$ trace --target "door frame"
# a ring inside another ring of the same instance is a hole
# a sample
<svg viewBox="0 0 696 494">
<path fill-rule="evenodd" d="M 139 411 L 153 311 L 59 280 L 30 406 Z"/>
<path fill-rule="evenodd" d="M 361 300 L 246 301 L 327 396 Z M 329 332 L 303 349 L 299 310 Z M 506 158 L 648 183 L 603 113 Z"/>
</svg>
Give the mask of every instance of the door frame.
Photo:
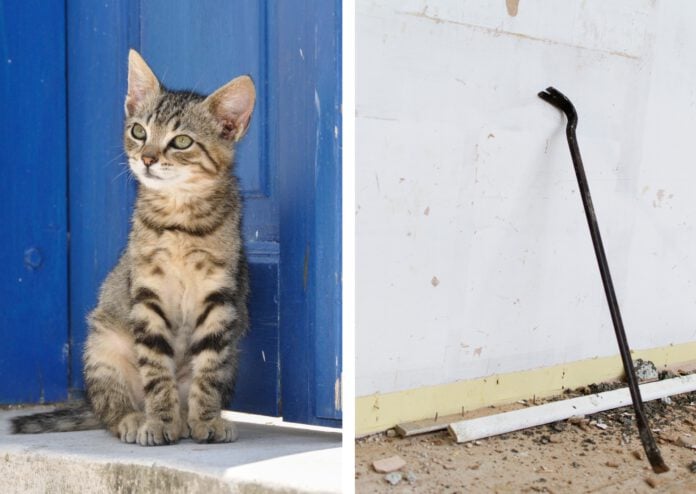
<svg viewBox="0 0 696 494">
<path fill-rule="evenodd" d="M 271 2 L 269 33 L 273 33 L 277 71 L 272 82 L 277 100 L 278 150 L 276 156 L 283 161 L 279 167 L 281 324 L 280 328 L 282 413 L 284 420 L 332 426 L 341 426 L 341 388 L 342 358 L 341 325 L 342 247 L 341 100 L 341 0 L 305 0 L 297 2 Z M 313 16 L 297 15 L 297 11 L 312 12 Z"/>
</svg>

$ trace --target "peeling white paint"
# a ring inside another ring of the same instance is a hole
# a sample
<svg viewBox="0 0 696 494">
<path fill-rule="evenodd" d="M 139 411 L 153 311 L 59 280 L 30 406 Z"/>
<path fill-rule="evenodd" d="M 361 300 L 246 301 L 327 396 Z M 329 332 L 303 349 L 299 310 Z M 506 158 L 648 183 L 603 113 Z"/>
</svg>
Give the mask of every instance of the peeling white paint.
<svg viewBox="0 0 696 494">
<path fill-rule="evenodd" d="M 314 103 L 316 112 L 318 116 L 321 116 L 321 104 L 318 92 L 317 91 L 315 87 L 314 94 Z"/>
<path fill-rule="evenodd" d="M 341 381 L 340 377 L 336 378 L 334 386 L 334 409 L 338 411 L 342 410 L 341 389 Z"/>
</svg>

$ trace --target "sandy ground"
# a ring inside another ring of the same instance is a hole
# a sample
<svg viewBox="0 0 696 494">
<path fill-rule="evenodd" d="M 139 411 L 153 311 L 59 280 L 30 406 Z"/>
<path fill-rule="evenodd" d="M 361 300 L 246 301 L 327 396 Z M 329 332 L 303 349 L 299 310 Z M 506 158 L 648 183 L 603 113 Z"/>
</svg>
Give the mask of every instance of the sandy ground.
<svg viewBox="0 0 696 494">
<path fill-rule="evenodd" d="M 359 439 L 356 443 L 356 493 L 363 493 L 524 493 L 528 492 L 563 493 L 696 493 L 696 392 L 670 398 L 671 402 L 654 401 L 646 404 L 646 411 L 664 458 L 671 471 L 658 475 L 653 473 L 646 459 L 637 433 L 631 408 L 616 409 L 577 420 L 560 422 L 466 444 L 456 444 L 445 431 L 407 438 L 391 437 L 381 434 Z M 385 478 L 385 473 L 376 473 L 372 466 L 374 460 L 399 455 L 407 464 L 400 471 L 403 479 L 392 486 Z M 618 384 L 607 384 L 578 391 L 574 395 L 591 393 L 616 388 Z"/>
</svg>

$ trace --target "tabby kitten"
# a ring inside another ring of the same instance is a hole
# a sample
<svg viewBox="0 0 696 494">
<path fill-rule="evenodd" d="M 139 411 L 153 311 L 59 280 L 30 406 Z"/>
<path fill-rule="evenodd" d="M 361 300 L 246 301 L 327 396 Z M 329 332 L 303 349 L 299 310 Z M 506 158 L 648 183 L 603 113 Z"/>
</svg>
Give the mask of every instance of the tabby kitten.
<svg viewBox="0 0 696 494">
<path fill-rule="evenodd" d="M 119 261 L 102 286 L 97 308 L 88 316 L 90 330 L 84 353 L 84 374 L 88 405 L 14 419 L 14 433 L 91 429 L 103 425 L 125 442 L 146 445 L 170 444 L 186 436 L 200 442 L 230 442 L 238 438 L 234 424 L 221 417 L 221 409 L 230 397 L 237 361 L 236 345 L 248 326 L 247 298 L 248 274 L 240 231 L 242 203 L 236 178 L 232 174 L 233 144 L 240 140 L 248 128 L 255 101 L 255 87 L 247 75 L 236 78 L 206 98 L 193 92 L 166 90 L 137 52 L 130 50 L 124 143 L 130 169 L 140 182 L 128 245 Z"/>
</svg>

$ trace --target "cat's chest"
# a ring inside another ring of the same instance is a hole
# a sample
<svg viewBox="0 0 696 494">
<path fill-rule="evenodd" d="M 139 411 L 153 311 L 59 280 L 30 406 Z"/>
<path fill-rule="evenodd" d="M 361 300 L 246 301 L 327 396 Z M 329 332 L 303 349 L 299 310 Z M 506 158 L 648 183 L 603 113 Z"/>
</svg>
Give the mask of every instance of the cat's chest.
<svg viewBox="0 0 696 494">
<path fill-rule="evenodd" d="M 225 279 L 225 271 L 218 261 L 226 255 L 213 241 L 204 242 L 201 238 L 166 232 L 155 241 L 143 246 L 140 250 L 139 276 L 145 285 L 152 288 L 158 293 L 165 311 L 180 330 L 190 330 L 195 320 L 204 309 L 204 300 L 207 295 L 223 286 Z"/>
</svg>

